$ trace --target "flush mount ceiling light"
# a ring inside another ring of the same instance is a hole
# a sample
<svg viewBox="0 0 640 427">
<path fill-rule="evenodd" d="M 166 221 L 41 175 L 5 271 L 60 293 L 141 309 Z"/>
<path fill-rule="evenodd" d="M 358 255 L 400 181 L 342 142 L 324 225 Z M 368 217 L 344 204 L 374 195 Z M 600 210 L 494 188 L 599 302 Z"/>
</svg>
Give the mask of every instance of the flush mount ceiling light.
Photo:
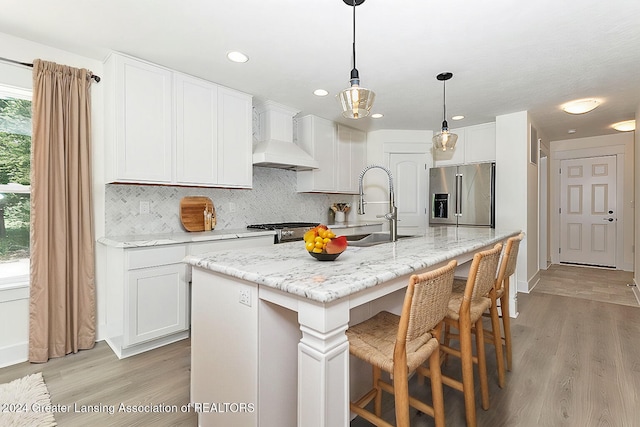
<svg viewBox="0 0 640 427">
<path fill-rule="evenodd" d="M 452 78 L 453 74 L 449 72 L 445 72 L 436 76 L 436 79 L 443 82 L 443 119 L 441 132 L 435 135 L 432 140 L 434 145 L 434 148 L 441 151 L 454 150 L 458 137 L 457 135 L 449 132 L 448 125 L 446 118 L 446 81 Z"/>
<path fill-rule="evenodd" d="M 462 115 L 457 115 L 452 117 L 452 120 L 456 121 L 464 119 L 464 116 Z"/>
<path fill-rule="evenodd" d="M 636 121 L 634 120 L 626 120 L 628 121 L 624 121 L 616 123 L 612 125 L 612 128 L 618 131 L 624 132 L 633 131 L 636 129 Z"/>
<path fill-rule="evenodd" d="M 377 119 L 378 118 L 382 118 L 383 116 L 383 114 L 379 113 L 375 113 L 371 115 L 371 118 Z"/>
<path fill-rule="evenodd" d="M 368 89 L 359 86 L 360 83 L 358 71 L 356 67 L 355 28 L 355 15 L 356 7 L 364 2 L 364 0 L 343 0 L 345 4 L 349 5 L 353 7 L 353 41 L 352 45 L 353 51 L 353 67 L 350 76 L 350 82 L 351 86 L 339 93 L 336 97 L 342 108 L 342 115 L 346 118 L 357 119 L 365 117 L 369 114 L 374 102 L 375 97 L 375 93 Z"/>
<path fill-rule="evenodd" d="M 248 56 L 244 54 L 241 52 L 236 51 L 232 51 L 227 54 L 227 57 L 230 61 L 238 63 L 245 63 L 249 60 Z"/>
<path fill-rule="evenodd" d="M 328 95 L 328 91 L 327 91 L 323 89 L 317 89 L 313 91 L 314 95 L 321 97 Z"/>
<path fill-rule="evenodd" d="M 596 99 L 582 99 L 578 100 L 572 101 L 562 105 L 562 110 L 570 114 L 583 114 L 592 111 L 600 105 L 601 101 Z"/>
</svg>

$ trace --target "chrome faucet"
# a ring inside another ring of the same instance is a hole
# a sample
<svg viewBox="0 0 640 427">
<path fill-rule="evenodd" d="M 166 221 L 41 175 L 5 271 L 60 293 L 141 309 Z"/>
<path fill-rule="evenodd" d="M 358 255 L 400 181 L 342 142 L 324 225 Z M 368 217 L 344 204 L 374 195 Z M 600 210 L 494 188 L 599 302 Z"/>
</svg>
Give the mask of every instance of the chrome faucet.
<svg viewBox="0 0 640 427">
<path fill-rule="evenodd" d="M 359 191 L 358 214 L 362 215 L 365 214 L 365 204 L 368 203 L 364 200 L 363 179 L 367 171 L 373 168 L 378 168 L 383 170 L 387 173 L 389 181 L 389 212 L 383 215 L 377 215 L 378 218 L 384 218 L 390 221 L 390 240 L 395 243 L 398 239 L 397 228 L 397 208 L 395 202 L 395 198 L 392 174 L 390 170 L 380 165 L 369 165 L 363 169 L 359 176 Z"/>
</svg>

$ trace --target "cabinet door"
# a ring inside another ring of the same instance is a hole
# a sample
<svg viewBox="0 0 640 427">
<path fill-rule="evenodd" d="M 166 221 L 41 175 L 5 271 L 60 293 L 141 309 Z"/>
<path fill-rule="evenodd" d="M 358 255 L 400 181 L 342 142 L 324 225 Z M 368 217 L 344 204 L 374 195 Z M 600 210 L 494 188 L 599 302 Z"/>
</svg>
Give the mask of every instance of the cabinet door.
<svg viewBox="0 0 640 427">
<path fill-rule="evenodd" d="M 136 270 L 131 270 L 128 274 L 128 281 L 125 292 L 125 315 L 124 347 L 183 331 L 188 328 L 187 313 L 187 288 L 185 280 L 185 265 L 181 263 Z"/>
<path fill-rule="evenodd" d="M 366 134 L 361 131 L 340 125 L 337 128 L 337 159 L 336 159 L 337 191 L 343 193 L 358 193 L 358 183 L 359 173 L 363 170 L 366 165 Z"/>
<path fill-rule="evenodd" d="M 232 187 L 250 188 L 252 184 L 252 174 L 253 170 L 252 157 L 252 99 L 249 95 L 223 87 L 219 87 L 218 92 L 218 175 L 217 184 Z"/>
<path fill-rule="evenodd" d="M 298 142 L 303 149 L 312 155 L 314 159 L 318 162 L 320 168 L 309 171 L 301 171 L 297 172 L 298 191 L 321 192 L 335 192 L 337 188 L 336 163 L 337 154 L 336 135 L 335 124 L 331 121 L 314 116 L 309 115 L 299 119 L 297 128 L 298 134 Z"/>
<path fill-rule="evenodd" d="M 480 125 L 467 127 L 465 130 L 465 163 L 474 163 L 495 161 L 496 156 L 495 143 L 495 123 L 488 123 Z"/>
<path fill-rule="evenodd" d="M 140 182 L 170 183 L 172 179 L 172 76 L 169 70 L 127 57 L 114 56 L 116 77 L 114 100 L 115 100 L 116 152 L 116 180 Z"/>
<path fill-rule="evenodd" d="M 218 86 L 212 83 L 181 74 L 175 74 L 176 102 L 176 182 L 186 184 L 216 184 L 218 176 L 218 146 L 217 142 L 218 132 L 217 128 L 218 112 Z"/>
</svg>

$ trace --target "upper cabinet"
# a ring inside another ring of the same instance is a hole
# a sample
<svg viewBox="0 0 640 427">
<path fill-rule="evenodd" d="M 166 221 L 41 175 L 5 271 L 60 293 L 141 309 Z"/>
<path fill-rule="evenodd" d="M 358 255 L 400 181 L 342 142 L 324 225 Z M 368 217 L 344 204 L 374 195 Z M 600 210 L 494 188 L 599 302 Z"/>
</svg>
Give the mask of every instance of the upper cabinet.
<svg viewBox="0 0 640 427">
<path fill-rule="evenodd" d="M 121 182 L 250 188 L 252 184 L 251 121 L 251 96 L 206 81 L 123 55 L 114 53 L 106 61 L 105 68 L 108 78 L 106 118 L 106 182 Z"/>
<path fill-rule="evenodd" d="M 251 97 L 242 93 L 191 76 L 175 73 L 176 110 L 176 183 L 187 185 L 204 185 L 234 187 L 252 187 L 251 130 Z"/>
<path fill-rule="evenodd" d="M 337 188 L 337 192 L 344 193 L 358 193 L 358 180 L 360 172 L 366 167 L 366 133 L 361 131 L 338 124 L 337 127 L 337 157 L 336 162 Z"/>
<path fill-rule="evenodd" d="M 454 150 L 445 152 L 439 151 L 434 151 L 434 160 L 435 166 L 439 166 L 465 164 L 495 161 L 496 156 L 495 145 L 495 122 L 489 123 L 450 130 L 458 136 L 458 141 Z"/>
<path fill-rule="evenodd" d="M 358 175 L 366 165 L 366 133 L 313 115 L 308 115 L 297 119 L 297 132 L 298 144 L 314 158 L 320 164 L 318 169 L 297 172 L 297 188 L 299 192 L 318 192 L 354 194 L 358 194 Z"/>
<path fill-rule="evenodd" d="M 106 64 L 105 70 L 108 77 L 103 80 L 108 87 L 106 97 L 107 101 L 106 116 L 107 181 L 171 183 L 172 178 L 173 123 L 172 114 L 172 75 L 169 70 L 127 57 L 118 55 L 111 55 Z"/>
<path fill-rule="evenodd" d="M 176 98 L 176 180 L 183 183 L 202 184 L 213 184 L 217 183 L 218 173 L 219 151 L 217 146 L 218 130 L 218 86 L 212 83 L 181 74 L 176 74 L 174 79 Z"/>
</svg>

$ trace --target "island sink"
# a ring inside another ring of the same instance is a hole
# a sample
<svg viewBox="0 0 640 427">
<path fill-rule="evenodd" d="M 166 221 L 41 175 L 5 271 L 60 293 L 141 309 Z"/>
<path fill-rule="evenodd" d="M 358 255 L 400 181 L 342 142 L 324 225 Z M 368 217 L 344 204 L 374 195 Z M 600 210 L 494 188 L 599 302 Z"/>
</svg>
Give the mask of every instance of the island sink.
<svg viewBox="0 0 640 427">
<path fill-rule="evenodd" d="M 383 232 L 381 233 L 376 233 L 347 236 L 348 245 L 355 247 L 367 247 L 392 242 L 391 238 L 390 233 Z M 400 239 L 413 237 L 417 236 L 403 235 L 398 235 L 397 238 Z"/>
</svg>

